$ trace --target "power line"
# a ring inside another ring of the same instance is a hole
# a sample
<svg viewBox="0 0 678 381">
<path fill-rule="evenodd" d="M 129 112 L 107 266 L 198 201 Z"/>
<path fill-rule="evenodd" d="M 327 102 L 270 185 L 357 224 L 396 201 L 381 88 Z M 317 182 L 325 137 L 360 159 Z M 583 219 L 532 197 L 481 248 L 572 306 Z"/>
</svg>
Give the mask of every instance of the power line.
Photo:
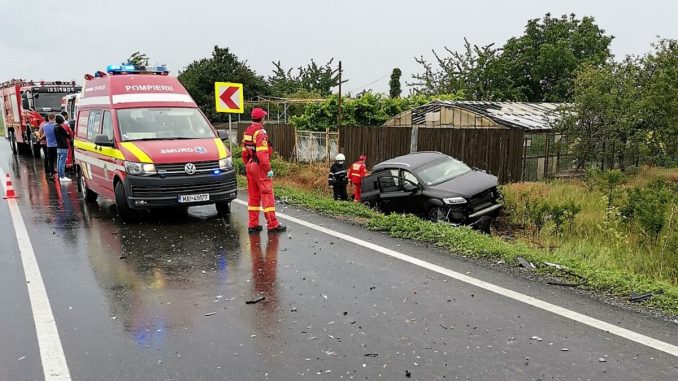
<svg viewBox="0 0 678 381">
<path fill-rule="evenodd" d="M 360 87 L 350 90 L 351 94 L 352 93 L 356 91 L 364 89 L 364 88 L 373 84 L 381 80 L 386 78 L 386 77 L 390 76 L 390 73 L 387 74 L 379 78 L 364 85 Z"/>
</svg>

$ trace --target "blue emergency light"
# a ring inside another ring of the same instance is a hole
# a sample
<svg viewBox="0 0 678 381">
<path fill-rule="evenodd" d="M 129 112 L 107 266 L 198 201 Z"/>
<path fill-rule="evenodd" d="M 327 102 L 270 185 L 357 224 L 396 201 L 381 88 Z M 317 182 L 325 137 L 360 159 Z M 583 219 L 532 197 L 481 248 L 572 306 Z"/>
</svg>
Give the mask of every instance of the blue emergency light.
<svg viewBox="0 0 678 381">
<path fill-rule="evenodd" d="M 168 74 L 169 72 L 165 66 L 148 66 L 126 65 L 108 65 L 106 71 L 107 73 L 112 74 Z"/>
</svg>

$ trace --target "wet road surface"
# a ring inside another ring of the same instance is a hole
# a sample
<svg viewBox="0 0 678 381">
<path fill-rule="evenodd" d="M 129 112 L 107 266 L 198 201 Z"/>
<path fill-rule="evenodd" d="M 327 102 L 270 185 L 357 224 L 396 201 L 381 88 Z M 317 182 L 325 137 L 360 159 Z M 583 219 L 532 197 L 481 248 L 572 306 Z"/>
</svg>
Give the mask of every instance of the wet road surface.
<svg viewBox="0 0 678 381">
<path fill-rule="evenodd" d="M 72 380 L 205 380 L 398 379 L 431 380 L 454 379 L 491 380 L 678 380 L 677 357 L 411 265 L 288 221 L 289 233 L 248 235 L 246 227 L 246 207 L 234 203 L 232 217 L 219 218 L 213 206 L 191 208 L 188 213 L 156 212 L 135 225 L 121 223 L 111 202 L 84 203 L 74 183 L 61 185 L 45 182 L 40 161 L 27 156 L 13 157 L 0 141 L 0 169 L 10 173 L 20 197 L 18 201 L 44 281 Z M 425 260 L 527 294 L 676 345 L 678 341 L 678 324 L 627 312 L 554 287 L 515 278 L 495 270 L 290 207 L 278 205 L 279 211 Z M 18 247 L 6 201 L 0 205 L 2 228 L 0 255 L 0 380 L 36 380 L 45 379 Z M 258 303 L 246 304 L 260 295 L 266 298 Z"/>
</svg>

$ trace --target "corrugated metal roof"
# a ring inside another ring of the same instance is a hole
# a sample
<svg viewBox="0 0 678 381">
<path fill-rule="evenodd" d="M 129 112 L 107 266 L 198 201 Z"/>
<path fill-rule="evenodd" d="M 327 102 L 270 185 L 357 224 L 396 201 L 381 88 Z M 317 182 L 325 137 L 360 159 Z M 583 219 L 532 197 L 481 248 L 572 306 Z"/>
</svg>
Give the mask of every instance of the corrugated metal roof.
<svg viewBox="0 0 678 381">
<path fill-rule="evenodd" d="M 415 114 L 418 116 L 427 112 L 439 112 L 441 107 L 458 107 L 488 118 L 499 124 L 509 127 L 527 130 L 551 130 L 553 125 L 560 117 L 556 111 L 560 107 L 567 105 L 562 103 L 538 103 L 516 102 L 493 102 L 471 101 L 434 101 L 415 109 L 420 112 L 413 112 L 412 117 L 412 124 L 417 124 Z"/>
</svg>

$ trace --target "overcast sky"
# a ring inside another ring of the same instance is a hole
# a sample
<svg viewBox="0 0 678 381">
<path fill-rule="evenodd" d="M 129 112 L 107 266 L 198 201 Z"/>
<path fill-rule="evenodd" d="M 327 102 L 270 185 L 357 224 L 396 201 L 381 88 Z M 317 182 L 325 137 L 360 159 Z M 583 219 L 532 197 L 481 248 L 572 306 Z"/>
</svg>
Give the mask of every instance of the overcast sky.
<svg viewBox="0 0 678 381">
<path fill-rule="evenodd" d="M 395 66 L 403 69 L 403 83 L 420 69 L 412 57 L 423 55 L 431 58 L 431 49 L 442 50 L 446 46 L 454 50 L 463 48 L 463 37 L 478 45 L 494 42 L 501 46 L 509 37 L 521 35 L 528 19 L 541 17 L 548 12 L 555 16 L 572 13 L 578 16 L 594 16 L 599 26 L 614 37 L 611 50 L 617 57 L 648 52 L 657 35 L 678 39 L 678 0 L 617 1 L 579 0 L 558 1 L 520 0 L 344 0 L 340 1 L 320 0 L 185 0 L 106 0 L 0 0 L 0 82 L 13 78 L 25 78 L 37 80 L 75 80 L 81 84 L 83 75 L 119 63 L 135 51 L 145 52 L 153 63 L 166 63 L 174 75 L 194 60 L 209 56 L 215 45 L 229 48 L 261 75 L 268 76 L 274 67 L 270 62 L 280 60 L 285 67 L 304 65 L 313 58 L 322 64 L 333 57 L 343 61 L 345 77 L 349 79 L 345 90 L 356 92 L 366 88 L 387 92 L 390 72 Z"/>
</svg>

